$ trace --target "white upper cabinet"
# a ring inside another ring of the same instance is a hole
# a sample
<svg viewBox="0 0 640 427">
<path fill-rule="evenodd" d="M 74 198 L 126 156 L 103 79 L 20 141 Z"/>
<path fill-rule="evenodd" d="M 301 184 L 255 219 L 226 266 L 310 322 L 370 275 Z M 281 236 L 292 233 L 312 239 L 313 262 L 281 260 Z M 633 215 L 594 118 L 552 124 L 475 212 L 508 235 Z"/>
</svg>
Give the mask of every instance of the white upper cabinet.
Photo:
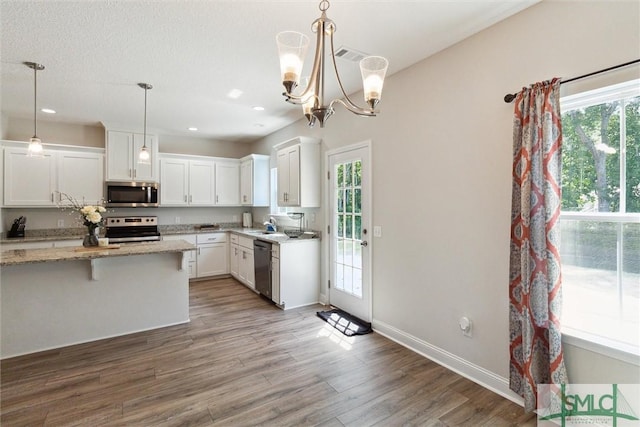
<svg viewBox="0 0 640 427">
<path fill-rule="evenodd" d="M 310 141 L 306 138 L 299 137 L 280 145 L 285 147 L 277 149 L 277 184 L 278 206 L 303 207 L 320 207 L 320 148 L 319 141 L 315 140 Z M 294 142 L 293 146 L 288 144 Z"/>
<path fill-rule="evenodd" d="M 4 206 L 56 206 L 55 193 L 57 189 L 56 174 L 56 153 L 45 150 L 42 157 L 29 157 L 26 148 L 9 148 L 5 150 L 4 165 Z"/>
<path fill-rule="evenodd" d="M 215 176 L 215 162 L 206 160 L 204 161 L 191 161 L 189 168 L 189 205 L 210 206 L 214 204 L 215 197 L 214 186 L 216 177 Z"/>
<path fill-rule="evenodd" d="M 220 206 L 240 206 L 240 162 L 234 159 L 222 160 L 217 159 L 215 163 L 215 205 Z"/>
<path fill-rule="evenodd" d="M 189 161 L 184 159 L 162 158 L 160 161 L 160 172 L 161 176 L 160 183 L 160 206 L 184 206 L 188 205 L 189 185 Z"/>
<path fill-rule="evenodd" d="M 265 155 L 256 155 L 255 154 L 241 158 L 240 189 L 240 201 L 243 206 L 269 206 L 269 182 L 270 178 L 269 165 L 270 157 Z"/>
<path fill-rule="evenodd" d="M 190 160 L 163 155 L 160 162 L 161 176 L 160 189 L 161 193 L 160 204 L 163 206 L 210 206 L 214 205 L 215 195 L 214 197 L 215 164 L 213 160 Z"/>
<path fill-rule="evenodd" d="M 43 157 L 29 157 L 26 148 L 17 148 L 9 147 L 4 150 L 4 206 L 40 206 L 45 207 L 56 206 L 59 201 L 59 192 L 65 193 L 81 203 L 94 204 L 100 202 L 103 198 L 104 180 L 104 154 L 91 150 L 68 150 L 62 151 L 44 148 Z"/>
<path fill-rule="evenodd" d="M 103 202 L 104 194 L 104 155 L 96 153 L 72 152 L 59 152 L 58 159 L 58 190 L 70 196 L 83 204 L 98 204 Z"/>
<path fill-rule="evenodd" d="M 150 154 L 150 164 L 144 164 L 138 163 L 138 154 L 144 143 L 144 135 L 138 133 L 119 131 L 107 131 L 106 143 L 107 163 L 107 175 L 105 179 L 115 181 L 133 181 L 158 182 L 158 147 L 157 138 L 153 135 L 147 135 L 146 146 Z"/>
</svg>

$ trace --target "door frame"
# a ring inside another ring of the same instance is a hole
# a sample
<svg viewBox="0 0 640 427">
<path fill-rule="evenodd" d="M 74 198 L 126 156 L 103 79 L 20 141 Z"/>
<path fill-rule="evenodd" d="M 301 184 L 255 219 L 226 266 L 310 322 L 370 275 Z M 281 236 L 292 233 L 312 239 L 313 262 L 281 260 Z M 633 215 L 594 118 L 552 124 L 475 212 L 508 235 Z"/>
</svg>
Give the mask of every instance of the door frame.
<svg viewBox="0 0 640 427">
<path fill-rule="evenodd" d="M 373 212 L 372 208 L 373 204 L 373 167 L 372 144 L 370 139 L 326 151 L 325 156 L 325 176 L 326 178 L 324 187 L 325 191 L 325 231 L 332 225 L 331 199 L 333 192 L 330 187 L 331 179 L 329 178 L 330 168 L 330 157 L 339 154 L 359 149 L 366 149 L 369 159 L 369 166 L 364 173 L 369 183 L 369 197 L 367 203 L 363 205 L 363 209 L 367 209 L 369 213 L 369 220 L 370 224 L 367 224 L 369 235 L 366 259 L 369 270 L 369 278 L 368 283 L 363 283 L 363 292 L 365 285 L 370 295 L 368 307 L 366 307 L 367 313 L 369 317 L 369 322 L 373 323 L 373 266 L 372 262 L 374 246 L 373 241 Z M 330 233 L 327 233 L 327 242 L 325 255 L 327 260 L 325 264 L 325 274 L 327 278 L 327 285 L 332 278 L 331 272 L 332 263 L 331 254 L 332 238 Z M 326 288 L 326 300 L 328 305 L 331 305 L 330 296 L 330 290 L 328 286 Z"/>
</svg>

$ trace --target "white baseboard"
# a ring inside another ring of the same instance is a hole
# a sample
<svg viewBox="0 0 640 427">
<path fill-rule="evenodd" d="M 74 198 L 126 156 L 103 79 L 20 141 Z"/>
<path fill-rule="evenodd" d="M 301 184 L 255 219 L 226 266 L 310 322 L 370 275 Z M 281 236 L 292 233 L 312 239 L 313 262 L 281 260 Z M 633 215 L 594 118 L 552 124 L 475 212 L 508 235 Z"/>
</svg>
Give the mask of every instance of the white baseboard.
<svg viewBox="0 0 640 427">
<path fill-rule="evenodd" d="M 519 405 L 523 406 L 523 399 L 511 390 L 510 391 L 508 379 L 498 375 L 449 352 L 417 338 L 379 320 L 374 319 L 372 323 L 372 327 L 374 331 L 423 356 L 494 392 L 507 399 Z"/>
</svg>

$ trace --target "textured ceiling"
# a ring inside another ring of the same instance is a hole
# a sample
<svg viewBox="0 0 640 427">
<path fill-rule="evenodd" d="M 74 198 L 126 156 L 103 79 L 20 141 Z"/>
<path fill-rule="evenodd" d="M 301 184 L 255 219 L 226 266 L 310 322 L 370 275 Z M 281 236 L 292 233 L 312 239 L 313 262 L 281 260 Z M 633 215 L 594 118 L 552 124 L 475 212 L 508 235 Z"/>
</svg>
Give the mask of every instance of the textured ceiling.
<svg viewBox="0 0 640 427">
<path fill-rule="evenodd" d="M 31 118 L 33 113 L 33 71 L 21 64 L 26 60 L 44 64 L 46 69 L 38 74 L 38 106 L 56 109 L 56 115 L 38 114 L 39 119 L 88 124 L 104 123 L 133 130 L 142 129 L 145 92 L 136 85 L 139 81 L 155 86 L 148 94 L 148 128 L 159 133 L 196 136 L 231 141 L 252 141 L 300 119 L 300 108 L 283 102 L 275 35 L 281 30 L 296 30 L 311 36 L 311 23 L 319 16 L 318 1 L 221 0 L 197 1 L 61 1 L 1 0 L 0 5 L 1 43 L 2 113 L 8 117 Z M 393 74 L 535 3 L 540 0 L 512 1 L 393 1 L 335 0 L 326 14 L 337 24 L 336 47 L 346 46 L 363 52 L 388 57 L 390 64 L 388 74 Z M 348 93 L 357 92 L 361 87 L 358 64 L 340 60 L 338 66 Z M 337 96 L 335 85 L 328 69 L 327 96 Z M 226 95 L 233 88 L 244 92 L 239 99 L 230 99 Z M 313 53 L 311 45 L 303 74 L 308 74 Z M 265 111 L 254 111 L 252 106 L 263 106 Z M 187 127 L 198 127 L 198 132 L 188 132 Z M 349 114 L 343 109 L 336 114 Z"/>
</svg>

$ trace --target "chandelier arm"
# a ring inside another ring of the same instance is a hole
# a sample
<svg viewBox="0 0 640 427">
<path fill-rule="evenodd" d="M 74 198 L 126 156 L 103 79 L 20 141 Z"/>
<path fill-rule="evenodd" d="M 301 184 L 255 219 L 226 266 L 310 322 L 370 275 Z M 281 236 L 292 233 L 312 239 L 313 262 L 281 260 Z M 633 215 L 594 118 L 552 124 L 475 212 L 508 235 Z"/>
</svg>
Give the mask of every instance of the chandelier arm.
<svg viewBox="0 0 640 427">
<path fill-rule="evenodd" d="M 331 56 L 335 74 L 338 84 L 343 95 L 346 101 L 340 100 L 334 100 L 331 104 L 336 101 L 341 103 L 350 111 L 357 114 L 362 115 L 375 115 L 374 109 L 365 109 L 358 106 L 352 101 L 346 93 L 340 78 L 338 71 L 335 57 L 333 37 L 333 32 L 330 37 Z"/>
<path fill-rule="evenodd" d="M 343 105 L 347 110 L 359 116 L 374 117 L 379 113 L 379 111 L 364 109 L 361 108 L 352 104 L 350 104 L 341 99 L 335 99 L 330 103 L 330 108 L 333 108 L 333 103 L 339 103 Z"/>
</svg>

